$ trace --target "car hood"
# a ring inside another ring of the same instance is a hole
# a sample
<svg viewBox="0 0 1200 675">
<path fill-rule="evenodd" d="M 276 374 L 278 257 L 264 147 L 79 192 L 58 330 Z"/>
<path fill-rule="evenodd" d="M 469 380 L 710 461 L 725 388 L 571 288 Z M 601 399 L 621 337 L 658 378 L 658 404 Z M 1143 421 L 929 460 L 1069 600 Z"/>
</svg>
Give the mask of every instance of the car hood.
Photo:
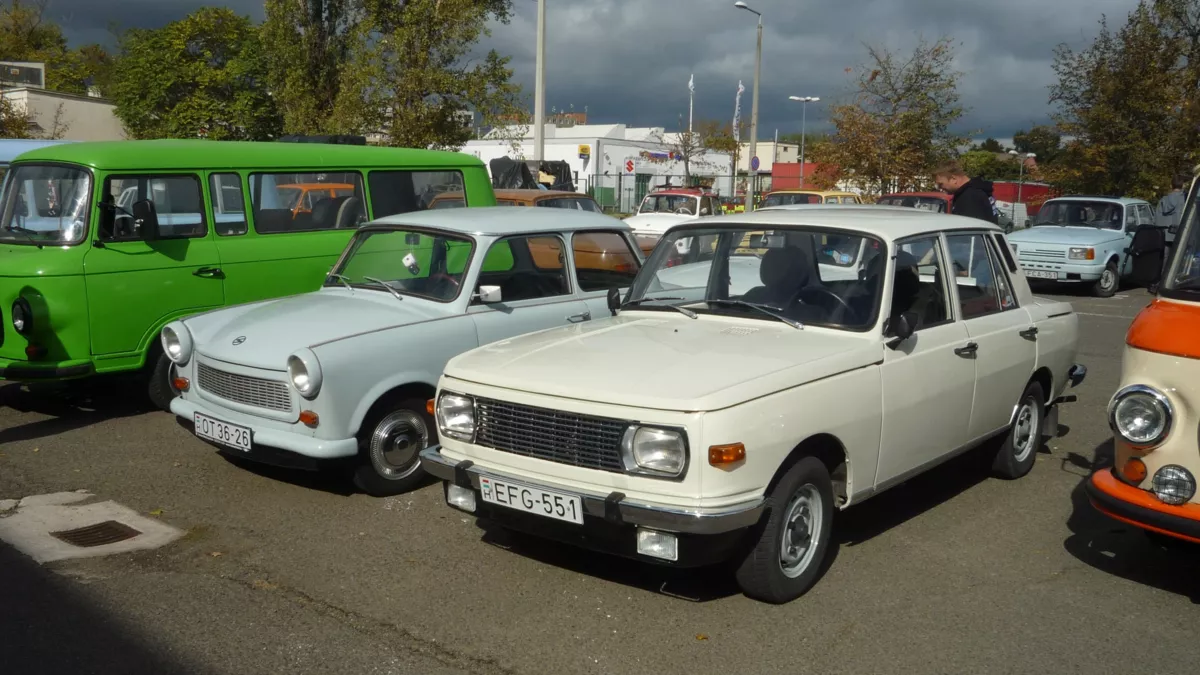
<svg viewBox="0 0 1200 675">
<path fill-rule="evenodd" d="M 644 408 L 688 412 L 718 410 L 795 386 L 882 361 L 882 346 L 874 336 L 809 328 L 799 330 L 778 322 L 705 316 L 693 320 L 681 315 L 644 312 L 627 312 L 617 317 L 547 330 L 493 343 L 453 358 L 444 373 L 455 379 L 539 394 Z"/>
<path fill-rule="evenodd" d="M 283 370 L 288 355 L 301 348 L 315 348 L 319 345 L 369 332 L 402 326 L 451 315 L 450 306 L 407 296 L 401 302 L 387 292 L 364 289 L 325 288 L 315 292 L 221 310 L 193 317 L 185 322 L 193 335 L 196 352 L 209 357 L 246 366 Z"/>
<path fill-rule="evenodd" d="M 1021 230 L 1008 235 L 1008 240 L 1012 243 L 1027 244 L 1092 245 L 1123 238 L 1121 231 L 1101 229 L 1084 226 L 1063 226 L 1043 225 Z"/>
<path fill-rule="evenodd" d="M 695 220 L 696 216 L 677 214 L 655 213 L 631 216 L 623 220 L 637 233 L 650 232 L 661 234 L 674 225 Z"/>
</svg>

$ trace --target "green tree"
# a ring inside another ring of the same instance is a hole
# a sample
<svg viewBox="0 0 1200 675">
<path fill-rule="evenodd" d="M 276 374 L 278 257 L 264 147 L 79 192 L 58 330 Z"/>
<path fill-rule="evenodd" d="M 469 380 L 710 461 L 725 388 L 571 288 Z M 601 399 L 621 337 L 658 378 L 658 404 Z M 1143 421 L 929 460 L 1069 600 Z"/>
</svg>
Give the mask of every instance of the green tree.
<svg viewBox="0 0 1200 675">
<path fill-rule="evenodd" d="M 362 14 L 354 0 L 266 0 L 265 7 L 266 18 L 262 26 L 262 48 L 266 60 L 269 86 L 283 117 L 283 125 L 285 133 L 314 134 L 331 131 L 331 117 L 339 94 L 341 82 L 339 71 L 346 64 L 350 41 L 349 31 L 354 17 Z"/>
<path fill-rule="evenodd" d="M 1053 163 L 1061 152 L 1062 137 L 1053 127 L 1041 125 L 1031 127 L 1028 131 L 1022 130 L 1015 133 L 1013 137 L 1015 149 L 1020 153 L 1034 153 L 1039 164 L 1048 164 Z"/>
<path fill-rule="evenodd" d="M 87 45 L 77 50 L 70 50 L 59 26 L 45 19 L 45 12 L 49 0 L 9 0 L 0 5 L 0 61 L 16 61 L 43 62 L 46 66 L 46 85 L 49 89 L 77 94 L 86 94 L 89 85 L 101 83 L 105 78 L 109 64 L 108 54 L 98 45 Z"/>
<path fill-rule="evenodd" d="M 25 110 L 19 108 L 6 98 L 0 96 L 0 138 L 7 138 L 24 139 L 33 137 L 31 121 Z"/>
<path fill-rule="evenodd" d="M 119 117 L 133 138 L 188 138 L 203 137 L 218 140 L 266 140 L 280 133 L 280 117 L 265 84 L 265 67 L 260 48 L 258 30 L 249 19 L 224 8 L 202 8 L 187 17 L 155 30 L 133 29 L 121 36 L 120 53 L 113 70 L 109 87 Z"/>
<path fill-rule="evenodd" d="M 974 146 L 972 150 L 978 150 L 993 153 L 1000 153 L 1005 152 L 1008 150 L 994 138 L 988 137 L 982 142 Z"/>
<path fill-rule="evenodd" d="M 1001 155 L 996 152 L 985 150 L 971 150 L 959 156 L 959 162 L 968 175 L 994 181 L 1002 181 L 1017 180 L 1021 172 L 1019 163 L 1016 159 L 1006 155 Z"/>
</svg>

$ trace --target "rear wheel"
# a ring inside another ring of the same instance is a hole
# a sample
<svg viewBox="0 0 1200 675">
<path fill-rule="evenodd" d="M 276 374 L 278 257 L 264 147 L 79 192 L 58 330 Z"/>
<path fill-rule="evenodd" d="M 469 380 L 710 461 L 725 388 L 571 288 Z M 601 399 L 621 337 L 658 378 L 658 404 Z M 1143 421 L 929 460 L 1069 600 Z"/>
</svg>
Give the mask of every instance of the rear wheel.
<svg viewBox="0 0 1200 675">
<path fill-rule="evenodd" d="M 418 487 L 426 477 L 420 466 L 419 452 L 437 441 L 433 418 L 426 412 L 424 400 L 392 398 L 380 402 L 365 421 L 360 434 L 360 452 L 354 474 L 354 484 L 368 494 L 378 497 L 397 495 Z"/>
<path fill-rule="evenodd" d="M 1040 384 L 1032 381 L 1025 390 L 1019 402 L 1011 425 L 999 446 L 993 461 L 992 469 L 997 476 L 1008 479 L 1020 478 L 1029 473 L 1036 461 L 1036 457 L 1042 445 L 1042 425 L 1044 418 L 1045 398 Z"/>
<path fill-rule="evenodd" d="M 1113 296 L 1119 285 L 1119 276 L 1117 267 L 1114 262 L 1109 262 L 1102 273 L 1100 278 L 1093 287 L 1092 292 L 1096 297 L 1107 298 Z"/>
</svg>

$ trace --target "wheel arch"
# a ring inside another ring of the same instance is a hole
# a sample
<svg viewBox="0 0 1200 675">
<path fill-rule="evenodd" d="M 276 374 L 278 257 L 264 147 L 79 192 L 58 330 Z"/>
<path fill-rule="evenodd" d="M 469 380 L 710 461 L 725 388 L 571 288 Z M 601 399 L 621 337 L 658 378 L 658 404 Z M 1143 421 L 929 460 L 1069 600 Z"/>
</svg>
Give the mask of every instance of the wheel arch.
<svg viewBox="0 0 1200 675">
<path fill-rule="evenodd" d="M 391 401 L 398 399 L 412 398 L 426 400 L 433 398 L 436 393 L 436 386 L 427 382 L 418 380 L 410 380 L 410 381 L 387 388 L 372 397 L 369 405 L 361 405 L 357 411 L 351 427 L 355 429 L 357 435 L 363 433 L 362 425 L 379 411 L 380 407 Z"/>
<path fill-rule="evenodd" d="M 825 465 L 832 479 L 835 499 L 839 506 L 846 503 L 851 476 L 848 455 L 843 443 L 833 434 L 823 432 L 812 435 L 797 444 L 780 465 L 770 482 L 766 491 L 768 495 L 789 469 L 805 457 L 815 457 Z"/>
</svg>

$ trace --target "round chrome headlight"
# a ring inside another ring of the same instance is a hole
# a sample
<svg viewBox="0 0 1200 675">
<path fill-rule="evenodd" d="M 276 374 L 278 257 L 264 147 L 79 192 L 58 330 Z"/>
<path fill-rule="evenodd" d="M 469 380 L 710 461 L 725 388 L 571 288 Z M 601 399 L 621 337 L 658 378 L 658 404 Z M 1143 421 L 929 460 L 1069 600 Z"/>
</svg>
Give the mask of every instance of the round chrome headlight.
<svg viewBox="0 0 1200 675">
<path fill-rule="evenodd" d="M 1159 500 L 1167 504 L 1176 505 L 1181 505 L 1190 501 L 1196 493 L 1196 481 L 1192 474 L 1186 469 L 1177 465 L 1168 465 L 1159 469 L 1155 474 L 1152 480 L 1152 489 Z"/>
<path fill-rule="evenodd" d="M 33 329 L 33 314 L 32 309 L 28 301 L 24 298 L 18 297 L 14 302 L 11 309 L 11 319 L 14 330 L 21 335 L 29 335 Z"/>
<path fill-rule="evenodd" d="M 1169 435 L 1173 418 L 1173 410 L 1169 399 L 1161 391 L 1142 385 L 1132 385 L 1121 390 L 1114 396 L 1109 406 L 1109 422 L 1113 431 L 1135 447 L 1144 448 L 1154 447 L 1162 443 Z"/>
<path fill-rule="evenodd" d="M 189 360 L 192 353 L 193 344 L 190 332 L 182 322 L 172 322 L 163 328 L 161 335 L 162 348 L 169 360 L 178 365 L 186 364 Z"/>
<path fill-rule="evenodd" d="M 320 365 L 314 353 L 309 350 L 305 349 L 288 357 L 287 365 L 288 375 L 293 387 L 305 398 L 314 398 L 320 390 L 322 379 Z"/>
</svg>

